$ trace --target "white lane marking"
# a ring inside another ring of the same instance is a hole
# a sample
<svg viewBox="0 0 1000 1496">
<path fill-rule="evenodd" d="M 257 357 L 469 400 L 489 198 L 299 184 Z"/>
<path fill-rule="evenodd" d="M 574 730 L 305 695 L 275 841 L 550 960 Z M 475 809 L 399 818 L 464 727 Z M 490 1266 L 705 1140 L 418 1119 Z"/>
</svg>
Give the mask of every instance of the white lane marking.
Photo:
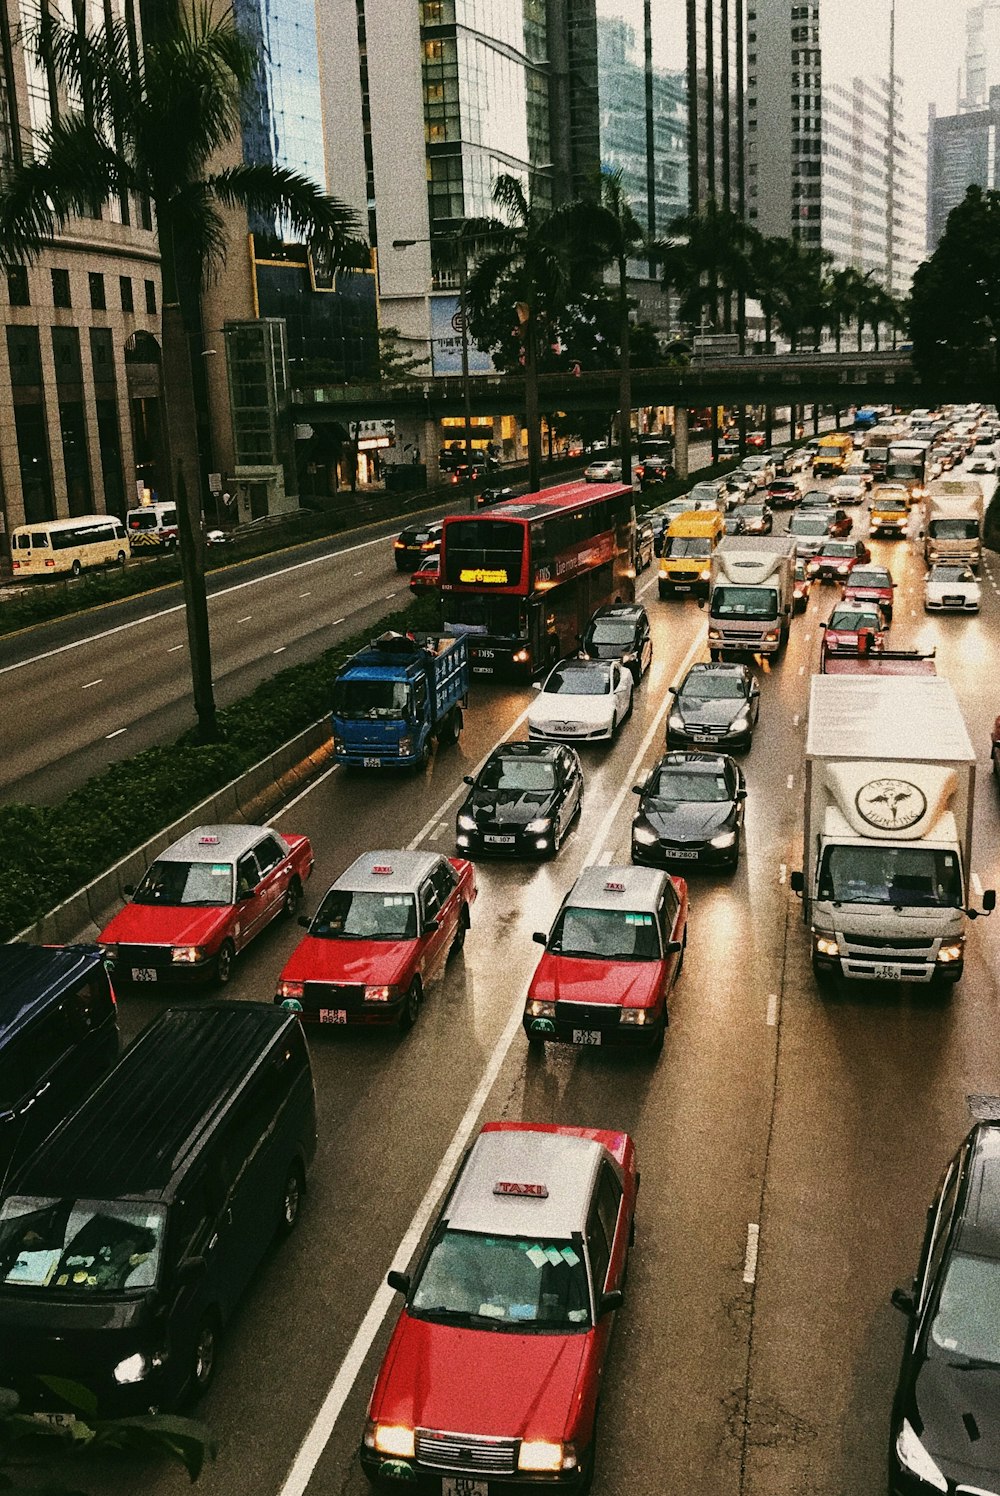
<svg viewBox="0 0 1000 1496">
<path fill-rule="evenodd" d="M 298 1451 L 278 1496 L 303 1496 L 378 1333 L 393 1306 L 394 1292 L 382 1281 L 352 1341 L 323 1402 Z M 523 1003 L 518 1000 L 436 1173 L 393 1259 L 392 1268 L 406 1270 L 423 1234 L 432 1219 L 457 1164 L 470 1139 L 481 1112 L 522 1023 Z M 673 699 L 667 694 L 591 845 L 583 867 L 593 865 L 644 757 Z M 676 676 L 681 680 L 702 646 L 700 630 Z M 440 810 L 407 848 L 412 851 L 442 815 Z M 444 805 L 449 804 L 467 788 L 463 783 Z"/>
<path fill-rule="evenodd" d="M 303 598 L 307 597 L 311 595 L 311 590 L 307 590 L 299 593 L 299 597 Z"/>
<path fill-rule="evenodd" d="M 792 720 L 793 722 L 793 726 L 798 726 L 800 722 L 800 713 L 795 713 Z"/>
<path fill-rule="evenodd" d="M 184 604 L 180 603 L 95 634 L 71 641 L 63 645 L 0 668 L 0 676 L 94 642 L 98 642 L 143 624 L 150 623 L 183 611 Z M 288 567 L 213 592 L 209 597 L 209 605 L 218 599 L 252 586 L 291 574 L 296 571 L 378 544 L 385 544 L 385 536 L 296 563 Z M 360 571 L 353 574 L 361 575 Z"/>
<path fill-rule="evenodd" d="M 266 824 L 273 825 L 290 810 L 310 794 L 342 767 L 338 764 L 334 764 L 326 770 L 289 801 L 271 817 L 267 820 Z"/>
<path fill-rule="evenodd" d="M 106 734 L 106 739 L 111 739 L 123 734 L 128 730 L 125 727 Z"/>
<path fill-rule="evenodd" d="M 614 859 L 614 851 L 612 847 L 607 846 L 602 849 L 599 861 L 603 864 L 612 864 Z"/>
<path fill-rule="evenodd" d="M 237 620 L 237 624 L 242 624 L 251 621 L 252 615 L 247 615 Z"/>
<path fill-rule="evenodd" d="M 747 1229 L 747 1238 L 743 1274 L 743 1283 L 750 1285 L 755 1283 L 757 1268 L 759 1237 L 759 1224 L 750 1222 Z"/>
<path fill-rule="evenodd" d="M 794 784 L 794 774 L 788 774 L 786 784 L 788 789 L 792 789 Z"/>
<path fill-rule="evenodd" d="M 82 690 L 87 690 L 97 685 L 102 683 L 104 678 L 97 678 L 81 687 Z"/>
<path fill-rule="evenodd" d="M 332 621 L 330 627 L 336 626 L 344 622 L 346 618 L 342 617 Z"/>
<path fill-rule="evenodd" d="M 983 894 L 983 887 L 979 876 L 976 872 L 972 872 L 971 877 L 972 887 L 977 899 L 981 899 Z"/>
<path fill-rule="evenodd" d="M 798 673 L 801 677 L 805 672 L 805 666 L 801 664 L 798 669 Z"/>
<path fill-rule="evenodd" d="M 768 998 L 766 1021 L 768 1026 L 775 1026 L 777 1021 L 778 1005 L 778 995 L 771 993 Z"/>
<path fill-rule="evenodd" d="M 390 600 L 398 594 L 394 591 L 384 595 L 384 600 Z"/>
<path fill-rule="evenodd" d="M 279 654 L 285 651 L 288 646 L 281 646 L 276 648 L 271 652 L 275 655 Z"/>
<path fill-rule="evenodd" d="M 166 652 L 176 652 L 183 649 L 185 647 L 183 643 L 170 647 Z"/>
<path fill-rule="evenodd" d="M 812 637 L 811 632 L 805 634 L 804 638 L 804 642 L 810 642 Z"/>
<path fill-rule="evenodd" d="M 363 574 L 362 570 L 357 570 L 359 571 L 355 571 L 352 575 L 355 577 L 360 576 Z"/>
<path fill-rule="evenodd" d="M 787 866 L 783 861 L 779 866 L 779 884 L 783 886 L 786 882 L 787 876 Z"/>
</svg>

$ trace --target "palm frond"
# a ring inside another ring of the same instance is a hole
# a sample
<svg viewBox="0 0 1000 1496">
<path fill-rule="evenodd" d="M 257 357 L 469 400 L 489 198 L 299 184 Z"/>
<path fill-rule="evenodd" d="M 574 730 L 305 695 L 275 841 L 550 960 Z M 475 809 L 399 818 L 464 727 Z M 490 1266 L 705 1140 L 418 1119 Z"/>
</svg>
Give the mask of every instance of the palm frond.
<svg viewBox="0 0 1000 1496">
<path fill-rule="evenodd" d="M 150 175 L 162 178 L 164 171 L 178 181 L 201 174 L 210 156 L 238 136 L 241 125 L 241 97 L 262 64 L 257 50 L 237 26 L 231 12 L 217 18 L 208 7 L 201 4 L 147 46 L 143 114 L 136 122 L 137 154 L 149 162 Z"/>
<path fill-rule="evenodd" d="M 370 252 L 361 234 L 360 220 L 354 209 L 340 200 L 325 193 L 313 182 L 299 173 L 265 163 L 234 166 L 208 177 L 205 183 L 219 200 L 227 206 L 241 206 L 251 213 L 274 217 L 282 222 L 292 234 L 322 254 L 330 268 L 366 268 L 370 263 Z"/>
<path fill-rule="evenodd" d="M 519 178 L 509 174 L 503 174 L 495 179 L 492 190 L 493 200 L 512 226 L 527 228 L 531 217 L 531 211 L 523 185 Z"/>
<path fill-rule="evenodd" d="M 95 205 L 136 187 L 130 164 L 111 146 L 96 136 L 82 113 L 63 114 L 38 141 L 36 157 L 6 172 L 0 197 L 0 262 L 7 266 L 37 255 L 41 248 L 74 217 L 92 213 Z"/>
</svg>

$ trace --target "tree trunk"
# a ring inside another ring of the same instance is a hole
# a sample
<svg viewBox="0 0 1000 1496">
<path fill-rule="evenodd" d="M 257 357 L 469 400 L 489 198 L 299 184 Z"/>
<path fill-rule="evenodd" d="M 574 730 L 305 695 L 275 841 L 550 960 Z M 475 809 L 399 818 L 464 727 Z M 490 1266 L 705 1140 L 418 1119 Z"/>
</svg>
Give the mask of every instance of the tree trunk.
<svg viewBox="0 0 1000 1496">
<path fill-rule="evenodd" d="M 877 319 L 873 322 L 872 326 L 874 337 L 874 350 L 877 354 L 880 350 L 880 324 Z"/>
<path fill-rule="evenodd" d="M 839 314 L 835 321 L 835 348 L 838 355 L 841 353 L 841 342 L 842 334 L 841 319 Z"/>
<path fill-rule="evenodd" d="M 619 260 L 620 359 L 619 406 L 620 446 L 622 469 L 622 483 L 629 486 L 632 482 L 631 385 L 630 327 L 627 288 L 627 262 L 622 256 Z"/>
<path fill-rule="evenodd" d="M 863 340 L 863 316 L 859 310 L 857 322 L 857 350 L 860 354 L 862 350 Z"/>
<path fill-rule="evenodd" d="M 525 346 L 525 397 L 528 446 L 528 492 L 538 492 L 541 485 L 541 442 L 535 316 L 534 309 L 530 309 L 524 324 Z"/>
<path fill-rule="evenodd" d="M 190 344 L 180 304 L 165 295 L 162 313 L 162 368 L 164 416 L 162 425 L 165 454 L 164 466 L 177 509 L 179 541 L 194 705 L 198 720 L 198 735 L 202 742 L 214 741 L 218 735 L 212 678 L 211 651 L 204 564 L 204 539 L 201 508 L 196 413 L 194 401 Z"/>
</svg>

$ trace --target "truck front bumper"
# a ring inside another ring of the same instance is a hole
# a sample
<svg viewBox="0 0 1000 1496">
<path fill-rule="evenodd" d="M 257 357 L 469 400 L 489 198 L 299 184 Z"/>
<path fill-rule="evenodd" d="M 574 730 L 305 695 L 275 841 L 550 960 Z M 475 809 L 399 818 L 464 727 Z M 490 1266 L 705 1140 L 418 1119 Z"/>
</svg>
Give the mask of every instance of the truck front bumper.
<svg viewBox="0 0 1000 1496">
<path fill-rule="evenodd" d="M 933 983 L 957 983 L 962 976 L 964 965 L 964 948 L 962 940 L 921 942 L 919 946 L 913 943 L 895 942 L 873 943 L 862 946 L 848 937 L 819 935 L 814 932 L 812 942 L 812 963 L 816 974 L 840 975 L 853 980 L 904 982 L 926 985 Z"/>
</svg>

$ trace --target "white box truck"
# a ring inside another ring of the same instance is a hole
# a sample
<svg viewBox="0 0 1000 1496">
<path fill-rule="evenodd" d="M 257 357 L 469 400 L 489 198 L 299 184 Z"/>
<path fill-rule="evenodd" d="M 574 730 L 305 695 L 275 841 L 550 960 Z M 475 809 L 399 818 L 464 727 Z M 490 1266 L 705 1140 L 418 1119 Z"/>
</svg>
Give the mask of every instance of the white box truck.
<svg viewBox="0 0 1000 1496">
<path fill-rule="evenodd" d="M 774 655 L 786 645 L 792 611 L 796 543 L 793 536 L 754 537 L 729 536 L 721 541 L 712 558 L 708 635 L 711 658 L 716 661 L 726 653 Z"/>
<path fill-rule="evenodd" d="M 974 786 L 976 757 L 951 684 L 943 678 L 917 675 L 871 677 L 813 676 L 806 748 L 803 868 L 792 875 L 791 888 L 802 896 L 805 919 L 811 932 L 813 970 L 820 982 L 838 973 L 848 978 L 950 984 L 962 977 L 967 920 L 994 909 L 994 891 L 983 893 L 981 910 L 969 909 Z"/>
<path fill-rule="evenodd" d="M 929 566 L 937 562 L 960 561 L 977 568 L 981 562 L 983 522 L 985 509 L 984 494 L 979 482 L 972 479 L 942 479 L 931 482 L 923 502 L 922 530 L 925 560 Z"/>
</svg>

